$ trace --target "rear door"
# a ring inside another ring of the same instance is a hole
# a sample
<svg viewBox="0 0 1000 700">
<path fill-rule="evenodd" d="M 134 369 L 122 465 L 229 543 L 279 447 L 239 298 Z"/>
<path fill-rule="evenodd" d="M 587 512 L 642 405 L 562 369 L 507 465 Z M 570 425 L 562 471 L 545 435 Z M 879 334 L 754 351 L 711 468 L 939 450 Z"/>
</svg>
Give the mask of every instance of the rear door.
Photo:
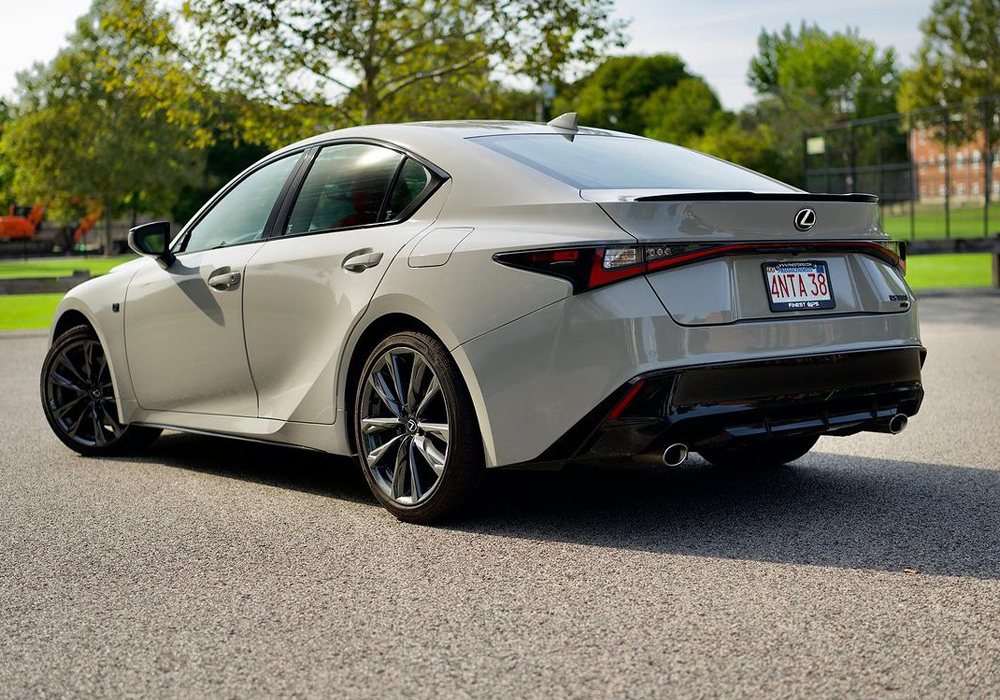
<svg viewBox="0 0 1000 700">
<path fill-rule="evenodd" d="M 127 361 L 139 406 L 145 409 L 246 416 L 257 416 L 257 397 L 247 359 L 244 337 L 243 308 L 244 279 L 246 263 L 259 251 L 280 194 L 301 155 L 291 155 L 272 162 L 247 175 L 218 200 L 188 231 L 174 262 L 165 270 L 151 261 L 134 276 L 128 288 L 124 308 Z"/>
<path fill-rule="evenodd" d="M 316 423 L 334 423 L 336 413 L 335 394 L 336 369 L 343 343 L 354 323 L 367 306 L 390 263 L 403 245 L 431 224 L 434 215 L 417 210 L 443 178 L 416 159 L 394 149 L 369 143 L 336 143 L 310 153 L 311 160 L 297 195 L 282 208 L 275 236 L 269 239 L 247 267 L 244 310 L 247 353 L 259 396 L 261 417 Z"/>
</svg>

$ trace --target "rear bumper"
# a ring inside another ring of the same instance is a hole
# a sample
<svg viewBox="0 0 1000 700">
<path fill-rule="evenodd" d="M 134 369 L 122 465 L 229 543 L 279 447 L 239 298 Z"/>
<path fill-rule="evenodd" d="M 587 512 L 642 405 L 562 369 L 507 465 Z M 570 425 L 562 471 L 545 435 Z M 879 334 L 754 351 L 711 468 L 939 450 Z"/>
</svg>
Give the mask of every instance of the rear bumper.
<svg viewBox="0 0 1000 700">
<path fill-rule="evenodd" d="M 487 465 L 493 467 L 537 461 L 551 454 L 551 447 L 601 406 L 611 409 L 619 391 L 639 377 L 692 371 L 699 368 L 860 352 L 920 348 L 916 302 L 906 311 L 888 314 L 796 315 L 718 325 L 684 326 L 671 317 L 645 278 L 637 278 L 562 299 L 455 347 L 452 352 L 470 391 L 482 435 Z"/>
<path fill-rule="evenodd" d="M 912 417 L 919 409 L 923 396 L 920 372 L 926 353 L 922 346 L 898 349 L 851 352 L 721 364 L 647 373 L 626 383 L 577 423 L 540 456 L 537 461 L 619 457 L 660 451 L 673 442 L 683 442 L 693 449 L 785 436 L 822 434 L 847 435 L 866 430 L 882 430 L 897 412 Z"/>
</svg>

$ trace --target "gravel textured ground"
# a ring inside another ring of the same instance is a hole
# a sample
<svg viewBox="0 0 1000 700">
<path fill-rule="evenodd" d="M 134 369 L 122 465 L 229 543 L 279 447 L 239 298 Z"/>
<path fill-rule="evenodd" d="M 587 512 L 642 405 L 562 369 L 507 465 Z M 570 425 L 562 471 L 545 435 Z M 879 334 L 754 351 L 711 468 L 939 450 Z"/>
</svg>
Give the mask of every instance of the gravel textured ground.
<svg viewBox="0 0 1000 700">
<path fill-rule="evenodd" d="M 922 308 L 927 359 L 925 407 L 903 436 L 868 435 L 822 439 L 813 453 L 789 468 L 763 474 L 719 473 L 696 459 L 679 469 L 576 469 L 553 473 L 491 473 L 477 516 L 442 528 L 404 526 L 378 507 L 351 463 L 301 452 L 197 436 L 166 434 L 143 459 L 87 460 L 67 451 L 49 432 L 37 403 L 36 378 L 46 341 L 22 335 L 0 341 L 0 697 L 71 696 L 575 697 L 988 697 L 1000 690 L 1000 297 L 926 299 Z"/>
</svg>

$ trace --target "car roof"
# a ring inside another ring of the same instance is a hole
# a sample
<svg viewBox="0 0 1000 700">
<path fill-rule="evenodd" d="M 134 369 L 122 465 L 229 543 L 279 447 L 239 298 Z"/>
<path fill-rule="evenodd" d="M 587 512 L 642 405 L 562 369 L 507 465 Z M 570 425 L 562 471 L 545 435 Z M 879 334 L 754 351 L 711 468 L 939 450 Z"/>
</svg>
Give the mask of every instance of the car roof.
<svg viewBox="0 0 1000 700">
<path fill-rule="evenodd" d="M 452 132 L 463 138 L 514 133 L 543 133 L 567 135 L 567 129 L 556 128 L 545 123 L 513 120 L 443 120 L 441 121 L 430 121 L 414 122 L 397 125 L 403 127 L 414 127 L 438 129 Z M 575 132 L 579 134 L 613 136 L 631 136 L 631 135 L 603 129 L 582 126 Z"/>
<path fill-rule="evenodd" d="M 505 134 L 551 134 L 568 135 L 572 132 L 542 123 L 510 120 L 443 120 L 354 126 L 318 134 L 285 147 L 282 151 L 331 140 L 350 138 L 369 138 L 394 142 L 433 141 L 439 143 L 445 139 L 462 139 Z M 642 138 L 629 134 L 603 129 L 582 126 L 574 133 L 582 135 L 591 135 Z"/>
<path fill-rule="evenodd" d="M 453 178 L 457 198 L 471 203 L 502 203 L 580 201 L 579 189 L 475 143 L 477 137 L 521 134 L 578 135 L 641 138 L 630 134 L 581 126 L 575 132 L 541 123 L 521 121 L 479 120 L 455 120 L 355 126 L 323 133 L 289 145 L 265 157 L 250 169 L 294 151 L 334 141 L 358 139 L 391 144 L 423 158 Z"/>
</svg>

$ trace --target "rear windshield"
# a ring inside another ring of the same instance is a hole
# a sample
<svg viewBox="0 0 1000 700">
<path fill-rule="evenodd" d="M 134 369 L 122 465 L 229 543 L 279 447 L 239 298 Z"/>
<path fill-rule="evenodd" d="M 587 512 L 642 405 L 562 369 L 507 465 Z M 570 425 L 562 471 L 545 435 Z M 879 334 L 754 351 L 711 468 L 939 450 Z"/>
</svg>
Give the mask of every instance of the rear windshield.
<svg viewBox="0 0 1000 700">
<path fill-rule="evenodd" d="M 578 134 L 573 139 L 557 134 L 508 134 L 473 138 L 469 140 L 580 189 L 660 189 L 741 190 L 779 192 L 795 192 L 793 188 L 739 166 L 677 146 L 649 139 Z"/>
</svg>

